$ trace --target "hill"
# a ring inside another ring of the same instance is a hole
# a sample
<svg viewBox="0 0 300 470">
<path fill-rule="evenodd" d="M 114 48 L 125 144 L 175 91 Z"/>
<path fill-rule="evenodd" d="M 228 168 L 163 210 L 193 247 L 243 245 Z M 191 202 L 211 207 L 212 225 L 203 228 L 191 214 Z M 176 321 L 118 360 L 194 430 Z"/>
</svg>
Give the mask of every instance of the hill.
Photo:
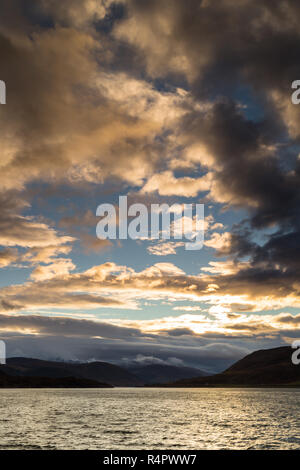
<svg viewBox="0 0 300 470">
<path fill-rule="evenodd" d="M 183 367 L 160 364 L 151 364 L 153 365 L 139 366 L 131 367 L 129 370 L 135 374 L 144 384 L 166 383 L 182 379 L 197 377 L 202 376 L 206 376 L 209 375 L 199 369 L 187 367 Z"/>
<path fill-rule="evenodd" d="M 281 347 L 272 349 L 256 351 L 248 355 L 234 364 L 223 372 L 209 377 L 200 377 L 173 382 L 166 386 L 179 387 L 205 387 L 238 386 L 244 387 L 250 386 L 254 387 L 265 386 L 300 386 L 300 365 L 294 365 L 290 359 L 294 351 L 291 347 Z"/>
<path fill-rule="evenodd" d="M 139 386 L 143 384 L 140 379 L 130 372 L 118 366 L 103 362 L 79 363 L 71 363 L 47 361 L 36 359 L 18 357 L 16 358 L 9 358 L 6 365 L 0 366 L 0 370 L 9 376 L 18 377 L 44 378 L 61 379 L 68 377 L 94 381 L 114 386 Z"/>
<path fill-rule="evenodd" d="M 73 377 L 52 378 L 48 377 L 34 377 L 16 376 L 12 376 L 0 371 L 0 388 L 112 388 L 112 386 L 107 384 L 101 383 L 93 380 L 81 379 Z"/>
</svg>

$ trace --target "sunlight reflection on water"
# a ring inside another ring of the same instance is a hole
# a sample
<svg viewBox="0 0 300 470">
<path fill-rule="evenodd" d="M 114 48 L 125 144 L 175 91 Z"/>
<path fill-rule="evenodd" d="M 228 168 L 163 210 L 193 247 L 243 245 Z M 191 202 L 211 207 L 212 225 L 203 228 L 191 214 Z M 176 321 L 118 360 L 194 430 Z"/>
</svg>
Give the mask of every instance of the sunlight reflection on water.
<svg viewBox="0 0 300 470">
<path fill-rule="evenodd" d="M 300 449 L 300 427 L 299 423 L 300 401 L 300 389 L 143 389 L 117 388 L 115 389 L 52 389 L 36 390 L 12 389 L 0 390 L 0 449 L 181 449 Z"/>
</svg>

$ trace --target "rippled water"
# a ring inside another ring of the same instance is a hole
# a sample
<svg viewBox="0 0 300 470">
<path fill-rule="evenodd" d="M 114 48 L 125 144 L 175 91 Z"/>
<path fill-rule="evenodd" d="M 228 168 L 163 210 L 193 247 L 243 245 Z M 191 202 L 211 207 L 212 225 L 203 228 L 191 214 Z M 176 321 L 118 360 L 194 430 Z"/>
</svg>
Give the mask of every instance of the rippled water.
<svg viewBox="0 0 300 470">
<path fill-rule="evenodd" d="M 0 390 L 0 449 L 136 449 L 300 449 L 300 389 L 141 389 L 117 388 L 115 389 L 86 389 Z"/>
</svg>

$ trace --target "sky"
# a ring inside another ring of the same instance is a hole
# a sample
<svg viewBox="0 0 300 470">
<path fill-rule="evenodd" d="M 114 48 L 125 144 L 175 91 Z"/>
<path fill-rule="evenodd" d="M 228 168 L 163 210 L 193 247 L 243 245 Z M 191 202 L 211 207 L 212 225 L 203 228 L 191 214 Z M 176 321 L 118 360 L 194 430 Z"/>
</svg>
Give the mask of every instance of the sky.
<svg viewBox="0 0 300 470">
<path fill-rule="evenodd" d="M 2 0 L 0 6 L 0 79 L 6 82 L 7 103 L 0 106 L 0 339 L 6 342 L 8 355 L 79 361 L 101 360 L 125 365 L 154 363 L 193 366 L 212 372 L 220 371 L 253 350 L 290 344 L 300 337 L 300 107 L 291 103 L 292 82 L 300 78 L 300 4 L 295 0 L 150 0 L 68 0 Z M 205 204 L 205 238 L 202 250 L 188 251 L 179 240 L 100 240 L 96 235 L 98 205 L 112 203 L 118 212 L 119 196 L 127 196 L 129 204 Z"/>
</svg>

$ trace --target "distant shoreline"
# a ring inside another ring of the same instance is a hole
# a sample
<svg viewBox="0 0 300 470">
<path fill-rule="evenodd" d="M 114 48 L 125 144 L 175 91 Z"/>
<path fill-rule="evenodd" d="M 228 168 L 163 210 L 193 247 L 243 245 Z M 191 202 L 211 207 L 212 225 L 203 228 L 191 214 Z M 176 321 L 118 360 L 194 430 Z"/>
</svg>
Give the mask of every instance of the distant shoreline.
<svg viewBox="0 0 300 470">
<path fill-rule="evenodd" d="M 291 390 L 296 389 L 300 389 L 300 385 L 283 385 L 285 384 L 277 385 L 229 385 L 207 386 L 166 386 L 165 384 L 157 385 L 135 386 L 102 386 L 98 384 L 94 386 L 16 386 L 0 387 L 0 391 L 3 390 L 16 390 L 20 389 L 29 390 L 40 390 L 45 389 L 52 390 L 77 390 L 106 389 L 114 390 L 125 389 L 130 389 L 134 390 L 143 389 L 147 390 L 152 389 L 161 389 L 178 390 L 183 389 L 187 390 L 214 389 L 289 389 Z"/>
</svg>

